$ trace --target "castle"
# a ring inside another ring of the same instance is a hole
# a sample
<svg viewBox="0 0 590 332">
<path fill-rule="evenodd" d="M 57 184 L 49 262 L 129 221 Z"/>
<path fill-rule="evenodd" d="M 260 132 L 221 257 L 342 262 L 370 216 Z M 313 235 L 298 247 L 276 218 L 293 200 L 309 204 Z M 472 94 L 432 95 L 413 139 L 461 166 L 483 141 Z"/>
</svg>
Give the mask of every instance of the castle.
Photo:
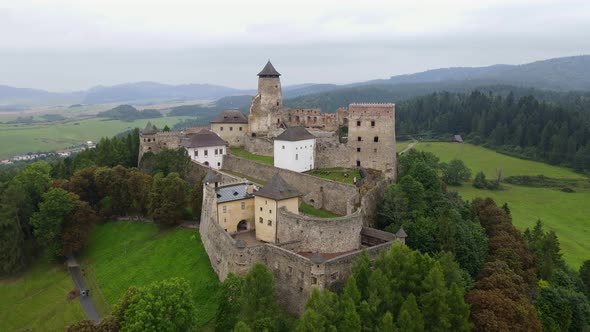
<svg viewBox="0 0 590 332">
<path fill-rule="evenodd" d="M 396 169 L 394 104 L 354 103 L 333 113 L 323 113 L 317 109 L 283 109 L 280 74 L 269 61 L 258 75 L 258 93 L 253 97 L 248 118 L 237 110 L 224 111 L 215 118 L 208 129 L 197 128 L 178 133 L 165 133 L 156 131 L 149 125 L 140 134 L 140 157 L 149 150 L 156 153 L 162 149 L 184 147 L 191 150 L 194 168 L 207 173 L 204 179 L 202 213 L 199 227 L 200 235 L 214 270 L 223 281 L 229 273 L 245 274 L 255 262 L 263 262 L 272 270 L 275 277 L 279 301 L 286 309 L 294 313 L 301 313 L 313 288 L 324 289 L 344 281 L 350 273 L 353 259 L 365 249 L 373 257 L 396 241 L 405 243 L 406 235 L 402 228 L 395 234 L 373 229 L 378 206 L 387 187 L 395 181 Z M 370 175 L 355 185 L 325 179 L 307 174 L 302 171 L 332 167 L 372 169 Z M 230 155 L 226 146 L 243 148 L 251 153 L 274 156 L 275 165 L 270 165 Z M 307 215 L 299 210 L 302 202 L 316 209 L 328 210 L 339 217 L 323 218 Z M 197 145 L 200 149 L 197 156 L 194 149 Z"/>
</svg>

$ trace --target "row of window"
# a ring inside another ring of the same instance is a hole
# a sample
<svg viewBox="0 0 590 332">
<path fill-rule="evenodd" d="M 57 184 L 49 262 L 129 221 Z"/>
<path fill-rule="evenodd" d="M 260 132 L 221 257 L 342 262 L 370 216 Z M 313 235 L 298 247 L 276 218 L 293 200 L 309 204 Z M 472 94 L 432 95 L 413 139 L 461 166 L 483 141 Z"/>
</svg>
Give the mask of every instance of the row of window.
<svg viewBox="0 0 590 332">
<path fill-rule="evenodd" d="M 338 270 L 335 272 L 331 273 L 330 276 L 331 281 L 335 281 L 338 280 L 339 274 Z M 287 273 L 287 277 L 291 277 L 293 274 L 293 268 L 292 266 L 288 266 Z M 304 271 L 303 273 L 300 269 L 298 277 L 300 280 L 304 279 L 305 275 Z M 280 269 L 280 263 L 275 261 L 274 266 L 275 270 L 279 271 Z M 311 279 L 311 284 L 317 284 L 317 278 L 312 276 Z"/>
<path fill-rule="evenodd" d="M 222 206 L 222 209 L 223 213 L 227 213 L 227 206 Z M 241 209 L 244 210 L 245 210 L 245 202 L 241 202 Z"/>
<path fill-rule="evenodd" d="M 270 208 L 269 210 L 269 214 L 272 214 L 272 210 Z M 261 206 L 260 209 L 261 213 L 263 210 L 263 209 Z"/>
<path fill-rule="evenodd" d="M 219 148 L 221 149 L 215 149 L 214 152 L 215 155 L 222 154 L 223 154 L 223 148 Z M 199 152 L 198 150 L 194 150 L 194 156 L 197 157 L 199 156 Z M 208 150 L 204 150 L 204 156 L 207 157 L 208 155 Z"/>
<path fill-rule="evenodd" d="M 357 147 L 357 152 L 361 152 L 361 148 L 359 147 Z M 377 153 L 377 148 L 374 148 L 374 153 Z"/>
<path fill-rule="evenodd" d="M 308 146 L 305 146 L 301 147 L 296 147 L 296 150 L 300 149 L 299 148 L 303 149 L 303 148 L 307 149 L 308 147 Z M 282 147 L 283 151 L 285 148 L 285 147 L 283 144 Z M 312 146 L 314 145 L 309 145 L 309 149 L 310 148 L 314 147 Z"/>
<path fill-rule="evenodd" d="M 374 142 L 379 142 L 379 138 L 378 136 L 374 136 L 373 141 Z M 358 136 L 357 139 L 357 141 L 361 142 L 362 141 L 363 141 L 361 136 Z"/>
<path fill-rule="evenodd" d="M 371 127 L 375 127 L 375 122 L 373 119 L 371 122 L 370 120 L 370 125 Z M 358 128 L 359 127 L 360 127 L 362 123 L 361 121 L 357 121 L 356 123 Z"/>
<path fill-rule="evenodd" d="M 272 220 L 269 219 L 267 222 L 268 227 L 269 226 L 272 226 Z M 259 222 L 261 225 L 264 221 L 262 217 L 259 217 Z"/>
<path fill-rule="evenodd" d="M 230 126 L 229 129 L 229 131 L 233 131 L 233 127 Z M 240 126 L 239 129 L 239 131 L 243 131 L 243 127 Z M 224 129 L 224 127 L 220 127 L 220 131 L 223 131 Z"/>
</svg>

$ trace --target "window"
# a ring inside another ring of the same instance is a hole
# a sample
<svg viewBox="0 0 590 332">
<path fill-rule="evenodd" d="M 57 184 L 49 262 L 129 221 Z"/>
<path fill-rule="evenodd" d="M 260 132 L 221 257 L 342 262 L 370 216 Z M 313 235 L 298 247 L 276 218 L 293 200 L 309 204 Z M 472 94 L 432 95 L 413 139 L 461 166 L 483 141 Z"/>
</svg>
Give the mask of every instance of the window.
<svg viewBox="0 0 590 332">
<path fill-rule="evenodd" d="M 223 206 L 223 213 L 227 213 L 227 206 Z"/>
<path fill-rule="evenodd" d="M 374 148 L 374 152 L 377 153 L 377 148 Z"/>
<path fill-rule="evenodd" d="M 356 166 L 359 167 L 361 166 L 361 164 L 360 160 L 357 160 L 356 162 Z"/>
<path fill-rule="evenodd" d="M 218 155 L 218 149 L 215 149 L 214 151 L 215 155 Z"/>
<path fill-rule="evenodd" d="M 220 127 L 220 131 L 223 131 L 223 127 Z"/>
<path fill-rule="evenodd" d="M 219 149 L 219 153 L 222 154 L 223 154 L 223 148 L 221 149 Z"/>
<path fill-rule="evenodd" d="M 362 141 L 362 137 L 358 136 L 357 139 L 357 141 L 360 141 L 358 142 Z"/>
<path fill-rule="evenodd" d="M 371 121 L 371 127 L 375 127 L 375 121 Z"/>
<path fill-rule="evenodd" d="M 263 210 L 263 208 L 261 206 L 260 209 L 261 213 Z"/>
<path fill-rule="evenodd" d="M 277 101 L 276 105 L 279 106 L 279 102 Z"/>
<path fill-rule="evenodd" d="M 288 274 L 291 275 L 293 271 L 293 268 L 290 266 L 288 266 Z"/>
<path fill-rule="evenodd" d="M 331 277 L 331 280 L 337 280 L 338 278 L 338 272 L 333 272 L 335 273 L 332 273 L 330 277 Z"/>
<path fill-rule="evenodd" d="M 241 202 L 241 209 L 244 210 L 245 208 L 245 202 Z"/>
<path fill-rule="evenodd" d="M 298 160 L 298 154 L 295 155 L 295 160 Z"/>
<path fill-rule="evenodd" d="M 282 147 L 283 151 L 285 148 L 284 144 Z"/>
<path fill-rule="evenodd" d="M 270 208 L 269 210 L 269 214 L 272 214 L 272 210 Z"/>
<path fill-rule="evenodd" d="M 299 278 L 302 279 L 304 278 L 304 273 L 305 272 L 301 271 L 300 272 Z"/>
<path fill-rule="evenodd" d="M 374 138 L 374 142 L 379 142 L 379 140 L 378 136 L 375 136 Z"/>
<path fill-rule="evenodd" d="M 217 162 L 217 163 L 218 168 L 221 164 L 220 162 Z"/>
<path fill-rule="evenodd" d="M 361 152 L 361 148 L 359 147 L 357 147 L 357 152 Z"/>
<path fill-rule="evenodd" d="M 239 127 L 239 131 L 242 131 L 242 127 Z"/>
<path fill-rule="evenodd" d="M 272 226 L 272 220 L 269 219 L 267 223 L 268 226 Z"/>
<path fill-rule="evenodd" d="M 229 130 L 232 131 L 233 131 L 233 127 L 229 127 Z"/>
<path fill-rule="evenodd" d="M 259 219 L 259 223 L 263 224 L 261 223 L 263 223 L 263 219 L 261 216 Z"/>
<path fill-rule="evenodd" d="M 357 126 L 361 126 L 361 121 L 357 121 Z"/>
<path fill-rule="evenodd" d="M 207 157 L 208 155 L 208 151 L 206 148 L 204 151 L 204 156 Z"/>
<path fill-rule="evenodd" d="M 194 153 L 194 157 L 198 157 L 198 150 L 195 150 Z"/>
<path fill-rule="evenodd" d="M 317 278 L 316 277 L 312 277 L 311 280 L 311 284 L 317 284 Z"/>
</svg>

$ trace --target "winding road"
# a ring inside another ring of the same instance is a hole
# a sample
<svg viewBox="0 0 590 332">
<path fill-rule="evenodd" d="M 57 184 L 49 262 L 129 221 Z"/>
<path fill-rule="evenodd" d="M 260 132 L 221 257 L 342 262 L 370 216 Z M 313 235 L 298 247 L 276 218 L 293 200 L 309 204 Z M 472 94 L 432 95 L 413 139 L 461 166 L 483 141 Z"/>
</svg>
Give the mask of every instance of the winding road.
<svg viewBox="0 0 590 332">
<path fill-rule="evenodd" d="M 67 263 L 69 272 L 74 283 L 76 288 L 83 290 L 87 289 L 84 282 L 80 267 L 76 260 L 74 256 L 69 256 Z M 99 322 L 100 318 L 99 314 L 92 300 L 91 295 L 83 296 L 81 295 L 79 298 L 80 304 L 82 308 L 86 314 L 88 320 L 91 320 L 97 323 Z M 90 290 L 90 294 L 92 294 L 92 290 Z"/>
</svg>

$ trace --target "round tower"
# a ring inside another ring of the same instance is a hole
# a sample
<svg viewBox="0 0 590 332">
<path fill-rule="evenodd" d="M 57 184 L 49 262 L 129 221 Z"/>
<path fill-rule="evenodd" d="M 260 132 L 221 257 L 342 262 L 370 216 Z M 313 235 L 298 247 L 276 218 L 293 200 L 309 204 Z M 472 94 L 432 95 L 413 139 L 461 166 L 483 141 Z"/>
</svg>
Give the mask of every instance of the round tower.
<svg viewBox="0 0 590 332">
<path fill-rule="evenodd" d="M 280 80 L 281 74 L 277 71 L 269 60 L 260 73 L 258 73 L 258 94 L 253 98 L 248 121 L 249 123 L 249 130 L 252 136 L 267 134 L 271 125 L 271 113 L 278 111 L 282 109 L 282 92 Z"/>
</svg>

